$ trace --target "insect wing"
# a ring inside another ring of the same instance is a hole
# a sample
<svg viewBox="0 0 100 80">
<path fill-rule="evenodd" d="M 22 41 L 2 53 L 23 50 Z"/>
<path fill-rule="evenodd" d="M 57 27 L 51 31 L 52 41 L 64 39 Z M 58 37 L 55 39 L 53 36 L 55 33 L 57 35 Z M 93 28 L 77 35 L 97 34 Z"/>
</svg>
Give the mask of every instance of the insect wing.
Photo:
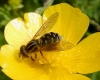
<svg viewBox="0 0 100 80">
<path fill-rule="evenodd" d="M 42 36 L 46 33 L 51 29 L 52 29 L 52 28 L 56 22 L 58 18 L 59 14 L 57 11 L 56 13 L 52 14 L 43 24 L 37 32 L 33 38 L 34 39 L 39 36 L 40 38 Z"/>
<path fill-rule="evenodd" d="M 59 44 L 55 47 L 55 51 L 65 51 L 70 49 L 74 47 L 75 46 L 71 43 L 67 41 L 61 40 Z"/>
</svg>

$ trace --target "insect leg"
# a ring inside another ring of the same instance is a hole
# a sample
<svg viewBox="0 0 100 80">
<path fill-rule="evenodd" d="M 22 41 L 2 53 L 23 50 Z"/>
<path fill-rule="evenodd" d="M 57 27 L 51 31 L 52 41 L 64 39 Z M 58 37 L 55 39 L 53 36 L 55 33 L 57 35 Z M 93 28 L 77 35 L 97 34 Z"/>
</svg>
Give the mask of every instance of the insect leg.
<svg viewBox="0 0 100 80">
<path fill-rule="evenodd" d="M 30 59 L 31 57 L 31 60 L 35 61 L 37 57 L 37 54 L 35 52 L 35 56 L 34 59 L 31 55 Z"/>
<path fill-rule="evenodd" d="M 37 57 L 37 54 L 35 54 L 35 61 Z"/>
<path fill-rule="evenodd" d="M 34 62 L 35 61 L 37 57 L 37 54 L 35 54 L 35 59 L 32 58 L 32 55 L 31 58 Z"/>
<path fill-rule="evenodd" d="M 20 58 L 20 53 L 19 56 Z"/>
<path fill-rule="evenodd" d="M 32 57 L 31 55 L 31 60 L 35 61 L 36 60 L 32 58 Z"/>
<path fill-rule="evenodd" d="M 44 63 L 48 63 L 48 59 L 47 61 L 46 56 L 45 58 L 42 52 L 43 51 L 40 51 L 40 53 L 43 59 L 45 60 Z"/>
<path fill-rule="evenodd" d="M 40 53 L 44 59 L 44 57 L 42 51 L 40 51 Z"/>
</svg>

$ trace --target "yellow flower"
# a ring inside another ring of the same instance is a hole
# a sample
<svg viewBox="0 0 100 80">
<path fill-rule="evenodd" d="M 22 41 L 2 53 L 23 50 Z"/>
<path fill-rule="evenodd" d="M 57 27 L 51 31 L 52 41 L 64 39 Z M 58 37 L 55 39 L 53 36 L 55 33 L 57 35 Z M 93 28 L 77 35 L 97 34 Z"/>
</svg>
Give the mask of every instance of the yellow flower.
<svg viewBox="0 0 100 80">
<path fill-rule="evenodd" d="M 55 5 L 50 7 L 44 11 L 43 16 L 41 16 L 38 14 L 30 12 L 31 13 L 26 13 L 24 16 L 24 20 L 20 19 L 22 18 L 17 18 L 11 21 L 6 25 L 4 33 L 5 35 L 5 39 L 9 43 L 1 47 L 0 56 L 0 64 L 3 69 L 2 70 L 3 72 L 11 78 L 15 80 L 91 80 L 83 75 L 80 74 L 86 74 L 98 71 L 100 70 L 100 32 L 96 33 L 93 34 L 86 38 L 80 42 L 79 42 L 82 37 L 86 31 L 88 27 L 89 21 L 88 17 L 84 14 L 77 8 L 73 8 L 73 7 L 65 3 L 60 3 L 62 4 Z M 26 45 L 33 37 L 39 28 L 40 28 L 44 21 L 46 19 L 55 12 L 58 12 L 59 14 L 58 20 L 57 21 L 53 28 L 51 30 L 52 32 L 56 32 L 61 35 L 63 39 L 73 44 L 75 46 L 74 47 L 68 50 L 64 51 L 60 51 L 58 52 L 54 51 L 50 52 L 44 51 L 43 54 L 46 59 L 46 60 L 42 60 L 42 59 L 39 52 L 37 52 L 37 55 L 38 59 L 36 62 L 31 60 L 30 58 L 26 58 L 24 59 L 21 57 L 19 57 L 19 50 L 21 45 Z"/>
</svg>

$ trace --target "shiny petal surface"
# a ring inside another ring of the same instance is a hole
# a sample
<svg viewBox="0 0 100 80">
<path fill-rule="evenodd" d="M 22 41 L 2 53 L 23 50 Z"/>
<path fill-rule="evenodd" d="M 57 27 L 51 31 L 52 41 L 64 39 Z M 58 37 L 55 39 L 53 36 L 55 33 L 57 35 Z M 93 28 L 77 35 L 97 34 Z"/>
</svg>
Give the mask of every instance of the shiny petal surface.
<svg viewBox="0 0 100 80">
<path fill-rule="evenodd" d="M 68 4 L 64 3 L 60 3 L 62 4 L 58 4 L 50 7 L 46 9 L 43 16 L 44 20 L 48 19 L 46 18 L 48 17 L 56 12 L 59 12 L 59 16 L 58 19 L 53 28 L 51 31 L 59 33 L 63 38 L 64 39 L 74 44 L 75 45 L 77 44 L 82 37 L 86 31 L 88 27 L 89 21 L 88 17 L 84 14 L 77 8 L 74 8 Z"/>
<path fill-rule="evenodd" d="M 27 23 L 25 23 L 27 27 L 29 35 L 33 38 L 36 32 L 38 31 L 42 24 L 42 19 L 41 15 L 40 15 L 36 13 L 31 12 L 29 13 L 25 13 L 24 18 L 25 18 L 25 22 Z"/>
<path fill-rule="evenodd" d="M 39 14 L 33 13 L 26 13 L 24 17 L 25 17 L 25 21 L 24 22 L 21 18 L 17 18 L 11 21 L 6 25 L 4 33 L 5 33 L 5 38 L 6 40 L 9 44 L 14 46 L 18 48 L 23 44 L 27 44 L 27 42 L 29 42 L 33 37 L 35 33 L 36 33 L 40 26 L 42 22 L 41 21 L 41 16 Z"/>
<path fill-rule="evenodd" d="M 87 77 L 79 74 L 68 74 L 66 70 L 67 69 L 61 69 L 55 68 L 52 73 L 51 80 L 91 80 Z"/>
<path fill-rule="evenodd" d="M 95 33 L 89 36 L 83 40 L 74 48 L 66 52 L 64 59 L 65 57 L 66 59 L 65 63 L 66 61 L 66 66 L 65 66 L 69 71 L 70 69 L 72 73 L 80 73 L 85 74 L 92 73 L 98 71 L 100 71 L 100 33 L 98 32 L 99 33 Z"/>
</svg>

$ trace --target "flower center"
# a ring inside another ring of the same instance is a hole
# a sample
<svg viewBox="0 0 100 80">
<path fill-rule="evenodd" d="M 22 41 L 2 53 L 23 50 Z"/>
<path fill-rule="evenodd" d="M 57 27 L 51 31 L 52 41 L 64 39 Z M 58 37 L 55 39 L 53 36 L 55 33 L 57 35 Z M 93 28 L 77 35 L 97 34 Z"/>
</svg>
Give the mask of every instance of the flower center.
<svg viewBox="0 0 100 80">
<path fill-rule="evenodd" d="M 54 51 L 56 52 L 50 51 L 47 52 L 43 51 L 42 54 L 42 56 L 38 51 L 37 56 L 37 57 L 34 62 L 42 65 L 48 65 L 48 64 L 52 66 L 53 67 L 61 65 L 61 61 L 62 63 L 61 59 L 62 55 L 63 56 L 61 52 L 60 51 L 58 52 Z"/>
</svg>

